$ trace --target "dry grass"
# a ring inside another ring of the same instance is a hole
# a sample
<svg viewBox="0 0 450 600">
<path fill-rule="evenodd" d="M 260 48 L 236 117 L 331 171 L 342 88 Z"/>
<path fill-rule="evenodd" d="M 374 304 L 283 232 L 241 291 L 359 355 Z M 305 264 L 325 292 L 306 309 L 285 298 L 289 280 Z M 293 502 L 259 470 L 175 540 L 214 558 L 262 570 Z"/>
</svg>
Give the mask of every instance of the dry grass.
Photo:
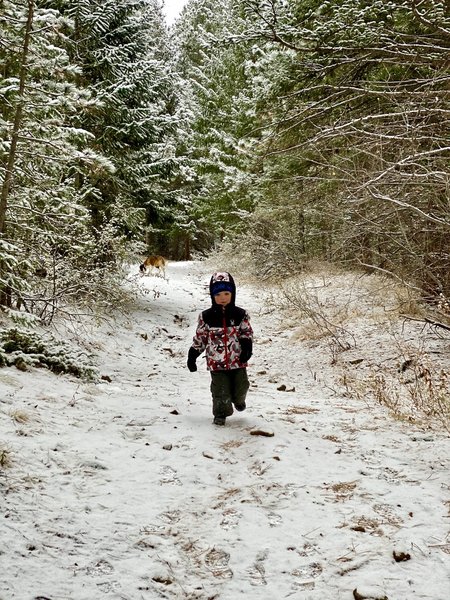
<svg viewBox="0 0 450 600">
<path fill-rule="evenodd" d="M 214 507 L 214 508 L 218 508 L 222 506 L 224 501 L 228 500 L 228 499 L 241 493 L 242 490 L 239 488 L 230 488 L 226 490 L 223 493 L 219 494 L 217 498 L 218 502 Z"/>
<path fill-rule="evenodd" d="M 325 435 L 321 437 L 323 438 L 322 439 L 331 441 L 337 443 L 341 443 L 341 440 L 337 437 L 333 435 Z"/>
<path fill-rule="evenodd" d="M 22 410 L 18 409 L 14 410 L 11 410 L 9 414 L 11 418 L 15 423 L 20 424 L 24 424 L 29 422 L 30 418 L 29 414 Z"/>
<path fill-rule="evenodd" d="M 0 446 L 0 467 L 3 469 L 8 468 L 12 466 L 12 454 L 10 449 L 4 446 Z"/>
<path fill-rule="evenodd" d="M 375 519 L 363 516 L 356 518 L 350 526 L 351 530 L 363 532 L 379 536 L 383 535 L 383 532 L 380 526 L 380 522 Z M 348 526 L 346 523 L 344 526 Z"/>
<path fill-rule="evenodd" d="M 407 314 L 418 317 L 423 316 L 424 312 L 423 308 L 420 304 L 418 297 L 418 291 L 393 280 L 387 277 L 373 274 L 371 275 L 365 275 L 361 281 L 361 291 L 372 308 L 381 308 L 386 318 L 390 320 L 403 314 Z"/>
<path fill-rule="evenodd" d="M 337 302 L 333 294 L 329 294 L 329 280 L 324 277 L 316 277 L 308 279 L 304 276 L 300 278 L 293 278 L 283 283 L 281 287 L 273 294 L 270 301 L 276 309 L 289 314 L 290 318 L 297 318 L 297 326 L 293 339 L 298 341 L 319 340 L 326 338 L 332 338 L 341 349 L 347 349 L 353 343 L 352 336 L 347 327 L 348 322 L 351 318 L 351 312 L 357 308 L 349 302 L 345 303 Z"/>
<path fill-rule="evenodd" d="M 289 406 L 285 411 L 286 414 L 308 414 L 315 413 L 319 412 L 319 409 L 311 407 L 291 406 Z"/>
<path fill-rule="evenodd" d="M 327 485 L 325 489 L 330 490 L 334 493 L 336 501 L 344 501 L 348 499 L 352 496 L 357 484 L 354 480 L 350 482 L 340 482 L 333 484 Z"/>
<path fill-rule="evenodd" d="M 414 351 L 409 347 L 408 359 L 401 362 L 399 369 L 387 364 L 383 369 L 373 366 L 359 374 L 349 373 L 348 369 L 343 371 L 340 381 L 349 396 L 367 400 L 373 400 L 379 404 L 387 407 L 395 418 L 428 427 L 442 427 L 450 432 L 450 382 L 448 372 L 439 366 L 434 364 L 426 353 L 418 350 Z"/>
<path fill-rule="evenodd" d="M 283 284 L 278 295 L 272 293 L 271 302 L 277 303 L 276 308 L 289 315 L 291 323 L 298 319 L 292 339 L 299 342 L 314 341 L 322 345 L 326 343 L 332 356 L 331 363 L 338 368 L 336 378 L 347 397 L 355 397 L 366 402 L 374 401 L 387 407 L 395 418 L 431 427 L 443 427 L 450 432 L 450 397 L 449 362 L 444 331 L 437 332 L 422 320 L 425 313 L 413 291 L 387 278 L 376 275 L 363 276 L 357 273 L 322 273 L 312 275 L 304 274 Z M 406 312 L 409 317 L 408 321 L 403 318 Z"/>
<path fill-rule="evenodd" d="M 243 443 L 241 440 L 231 440 L 227 442 L 221 444 L 221 447 L 226 450 L 228 449 L 240 447 Z"/>
</svg>

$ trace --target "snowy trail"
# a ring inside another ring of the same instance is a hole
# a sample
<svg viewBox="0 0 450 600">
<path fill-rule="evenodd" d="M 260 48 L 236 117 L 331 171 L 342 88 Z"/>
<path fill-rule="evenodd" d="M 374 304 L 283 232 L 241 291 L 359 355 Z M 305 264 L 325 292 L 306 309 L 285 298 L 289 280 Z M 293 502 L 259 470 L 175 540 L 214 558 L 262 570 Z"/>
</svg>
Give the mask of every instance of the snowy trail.
<svg viewBox="0 0 450 600">
<path fill-rule="evenodd" d="M 206 286 L 209 275 L 196 263 L 170 263 L 167 281 L 149 276 L 142 280 L 149 290 L 131 316 L 119 318 L 114 329 L 103 326 L 92 334 L 101 362 L 101 372 L 112 380 L 91 385 L 38 370 L 24 374 L 12 369 L 0 369 L 2 403 L 0 442 L 8 444 L 15 459 L 12 466 L 0 472 L 0 490 L 2 502 L 0 600 L 198 599 L 213 600 L 300 598 L 304 600 L 352 600 L 355 587 L 363 598 L 446 600 L 450 597 L 449 436 L 434 434 L 428 435 L 389 419 L 382 409 L 334 395 L 324 383 L 330 377 L 329 357 L 293 341 L 261 304 L 262 292 L 238 283 L 237 303 L 250 311 L 257 341 L 249 373 L 251 384 L 247 411 L 232 416 L 224 429 L 212 426 L 209 376 L 199 358 L 199 372 L 190 374 L 184 364 L 199 311 L 210 303 Z M 20 409 L 30 416 L 23 424 L 10 417 Z M 409 553 L 411 560 L 395 562 L 392 551 Z M 273 437 L 250 435 L 256 429 L 273 432 Z M 282 384 L 295 391 L 277 391 Z"/>
</svg>

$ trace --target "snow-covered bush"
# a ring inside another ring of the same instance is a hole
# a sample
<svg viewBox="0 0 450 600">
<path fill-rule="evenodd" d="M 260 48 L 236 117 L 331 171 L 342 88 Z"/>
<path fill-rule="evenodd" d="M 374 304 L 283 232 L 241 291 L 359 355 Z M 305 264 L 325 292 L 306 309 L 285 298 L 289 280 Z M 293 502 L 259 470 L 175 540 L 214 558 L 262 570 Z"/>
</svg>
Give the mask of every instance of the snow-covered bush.
<svg viewBox="0 0 450 600">
<path fill-rule="evenodd" d="M 96 369 L 92 364 L 91 356 L 76 349 L 65 342 L 57 339 L 50 335 L 24 329 L 14 328 L 0 330 L 0 366 L 15 366 L 20 369 L 25 370 L 30 367 L 45 367 L 56 373 L 68 373 L 84 379 L 94 379 L 97 375 Z"/>
</svg>

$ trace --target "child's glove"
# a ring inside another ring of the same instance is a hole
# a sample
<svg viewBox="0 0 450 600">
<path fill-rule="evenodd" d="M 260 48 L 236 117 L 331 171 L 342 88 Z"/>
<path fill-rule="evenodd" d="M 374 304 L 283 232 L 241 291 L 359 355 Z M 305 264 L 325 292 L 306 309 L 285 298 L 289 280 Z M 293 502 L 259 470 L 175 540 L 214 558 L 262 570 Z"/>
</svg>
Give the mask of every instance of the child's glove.
<svg viewBox="0 0 450 600">
<path fill-rule="evenodd" d="M 191 347 L 188 353 L 187 366 L 190 372 L 193 372 L 197 371 L 196 359 L 197 359 L 200 354 L 195 348 Z"/>
<path fill-rule="evenodd" d="M 252 340 L 248 338 L 242 338 L 239 340 L 241 347 L 241 351 L 239 359 L 240 363 L 243 364 L 247 363 L 250 359 L 252 355 Z"/>
</svg>

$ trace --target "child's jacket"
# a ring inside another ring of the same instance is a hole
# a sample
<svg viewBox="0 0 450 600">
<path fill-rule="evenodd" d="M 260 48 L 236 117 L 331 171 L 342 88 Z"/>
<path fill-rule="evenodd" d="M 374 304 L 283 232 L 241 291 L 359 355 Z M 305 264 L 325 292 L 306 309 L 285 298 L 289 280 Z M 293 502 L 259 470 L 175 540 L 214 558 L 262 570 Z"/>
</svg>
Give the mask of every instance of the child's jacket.
<svg viewBox="0 0 450 600">
<path fill-rule="evenodd" d="M 199 315 L 197 327 L 192 346 L 199 354 L 206 351 L 206 359 L 207 369 L 211 371 L 217 371 L 241 368 L 246 366 L 245 362 L 241 363 L 240 356 L 245 345 L 248 357 L 252 354 L 252 345 L 253 333 L 248 313 L 242 308 L 235 306 L 235 285 L 232 276 L 227 273 L 220 273 L 213 276 L 210 283 L 210 290 L 215 281 L 214 276 L 228 277 L 228 281 L 232 284 L 233 289 L 231 302 L 225 308 L 215 303 L 211 293 L 212 307 L 204 311 Z"/>
</svg>

